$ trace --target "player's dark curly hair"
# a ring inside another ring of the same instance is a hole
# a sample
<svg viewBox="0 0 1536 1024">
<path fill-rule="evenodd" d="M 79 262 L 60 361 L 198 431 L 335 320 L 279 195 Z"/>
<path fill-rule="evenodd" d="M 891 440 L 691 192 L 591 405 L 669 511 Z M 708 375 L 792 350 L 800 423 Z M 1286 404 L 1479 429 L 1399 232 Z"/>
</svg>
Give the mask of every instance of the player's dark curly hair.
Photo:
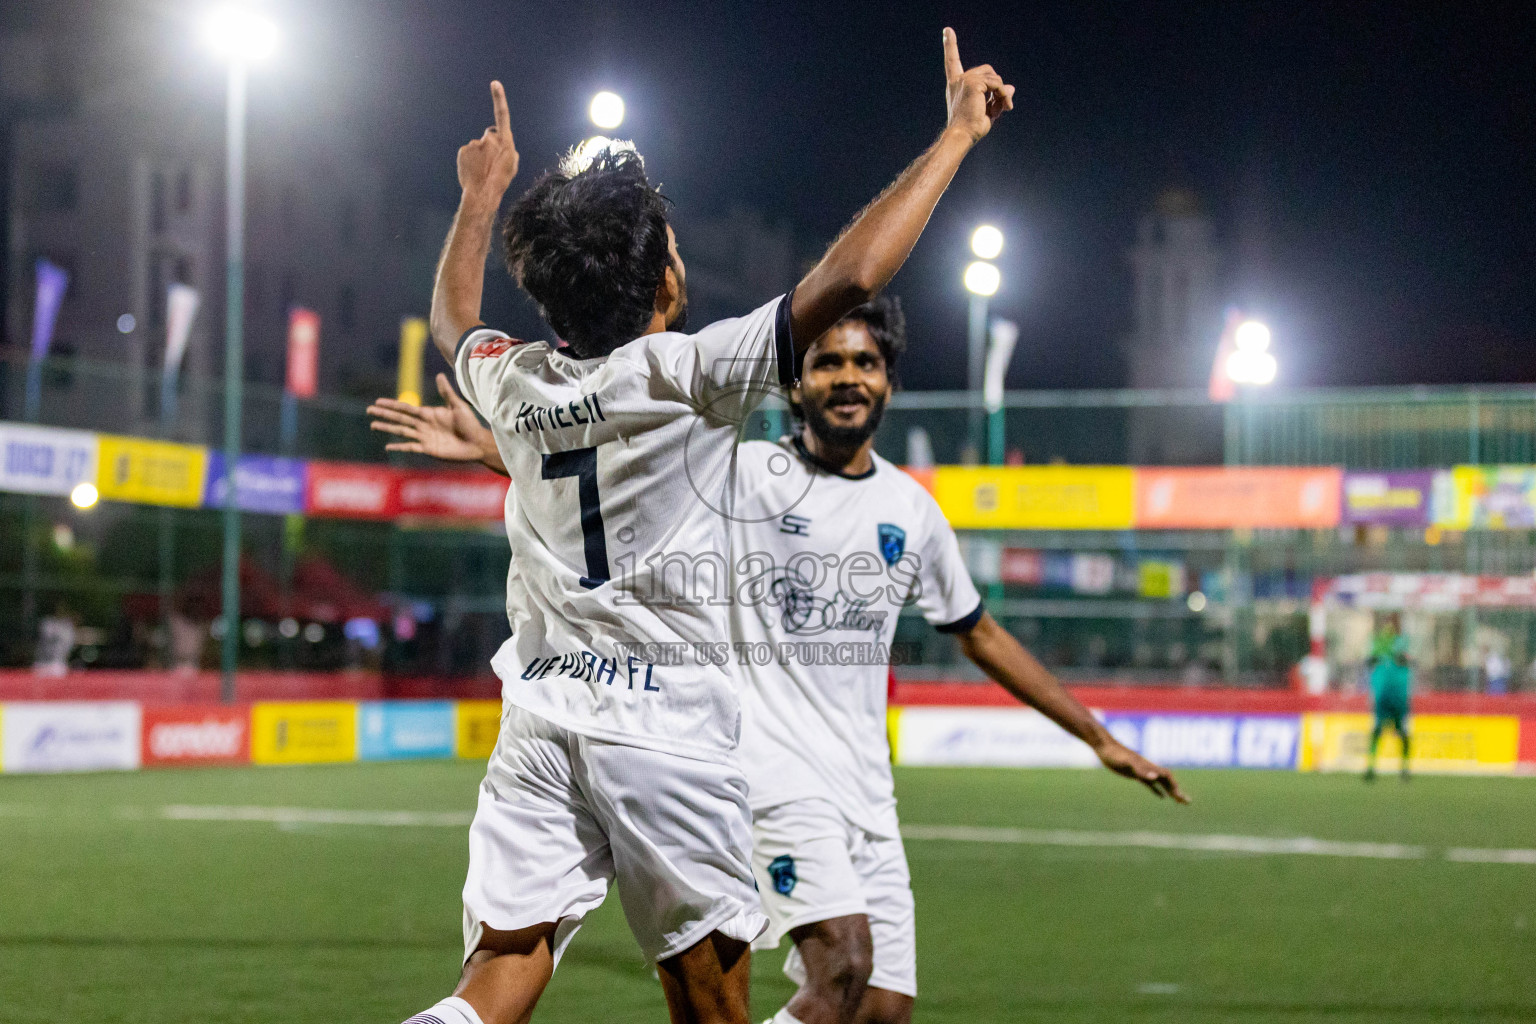
<svg viewBox="0 0 1536 1024">
<path fill-rule="evenodd" d="M 504 254 L 509 271 L 536 303 L 542 316 L 579 358 L 601 356 L 642 334 L 652 319 L 656 291 L 670 262 L 667 233 L 668 201 L 648 181 L 640 155 L 631 149 L 614 147 L 601 150 L 583 167 L 573 155 L 537 180 L 514 204 L 504 224 Z"/>
</svg>

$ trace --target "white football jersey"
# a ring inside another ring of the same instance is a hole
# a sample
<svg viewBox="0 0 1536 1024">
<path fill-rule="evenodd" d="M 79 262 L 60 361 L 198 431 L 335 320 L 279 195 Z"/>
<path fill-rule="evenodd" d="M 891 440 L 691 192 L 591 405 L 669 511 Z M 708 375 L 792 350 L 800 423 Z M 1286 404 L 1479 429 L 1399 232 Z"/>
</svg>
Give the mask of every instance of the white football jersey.
<svg viewBox="0 0 1536 1024">
<path fill-rule="evenodd" d="M 933 498 L 911 477 L 876 454 L 871 472 L 851 478 L 818 467 L 796 437 L 777 442 L 749 442 L 739 447 L 737 504 L 732 528 L 733 558 L 738 576 L 732 623 L 735 660 L 743 677 L 744 722 L 741 755 L 754 811 L 808 797 L 832 801 L 851 822 L 875 836 L 898 836 L 886 727 L 887 687 L 891 645 L 901 607 L 914 603 L 940 631 L 966 631 L 982 617 L 981 600 L 963 562 L 955 535 Z"/>
<path fill-rule="evenodd" d="M 642 336 L 599 358 L 575 359 L 543 342 L 524 343 L 487 328 L 472 330 L 461 341 L 455 365 L 461 390 L 489 424 L 510 477 L 505 524 L 512 553 L 507 610 L 513 633 L 492 660 L 508 702 L 575 732 L 607 740 L 717 761 L 731 761 L 741 728 L 738 696 L 728 659 L 696 656 L 728 635 L 727 602 L 700 600 L 677 560 L 686 559 L 720 575 L 728 594 L 729 518 L 739 422 L 794 366 L 786 299 L 776 299 L 744 317 L 717 322 L 692 335 L 667 332 Z"/>
</svg>

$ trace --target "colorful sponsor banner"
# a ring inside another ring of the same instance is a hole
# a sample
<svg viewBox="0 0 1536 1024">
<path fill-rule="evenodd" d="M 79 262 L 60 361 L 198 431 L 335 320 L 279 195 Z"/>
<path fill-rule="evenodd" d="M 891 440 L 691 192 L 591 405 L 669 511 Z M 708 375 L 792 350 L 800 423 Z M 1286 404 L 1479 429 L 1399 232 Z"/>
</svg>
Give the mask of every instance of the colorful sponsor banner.
<svg viewBox="0 0 1536 1024">
<path fill-rule="evenodd" d="M 895 763 L 899 765 L 971 765 L 1031 767 L 1091 767 L 1100 763 L 1090 749 L 1034 709 L 1021 708 L 905 707 L 891 721 L 891 731 L 896 737 Z"/>
<path fill-rule="evenodd" d="M 260 455 L 241 455 L 237 464 L 238 504 L 243 511 L 284 515 L 304 512 L 306 464 L 300 460 Z M 204 507 L 224 508 L 228 487 L 223 451 L 210 452 Z"/>
<path fill-rule="evenodd" d="M 1133 471 L 1128 467 L 1039 466 L 1035 467 L 975 467 L 945 466 L 934 470 L 934 496 L 951 525 L 959 529 L 1123 529 L 1132 527 Z"/>
<path fill-rule="evenodd" d="M 399 511 L 399 473 L 390 467 L 377 465 L 311 461 L 308 465 L 304 510 L 307 514 L 345 518 L 380 519 L 393 518 Z"/>
<path fill-rule="evenodd" d="M 1536 466 L 1457 466 L 1451 472 L 1452 484 L 1448 515 L 1437 521 L 1437 525 L 1457 529 L 1536 529 Z"/>
<path fill-rule="evenodd" d="M 1179 562 L 1155 559 L 1144 559 L 1136 566 L 1136 591 L 1142 598 L 1163 599 L 1183 596 L 1187 588 L 1185 565 Z"/>
<path fill-rule="evenodd" d="M 1038 586 L 1044 583 L 1044 559 L 1040 551 L 1016 548 L 1002 548 L 1000 562 L 1000 577 L 1002 582 L 1034 586 Z"/>
<path fill-rule="evenodd" d="M 445 758 L 454 756 L 456 737 L 456 722 L 453 701 L 390 701 L 362 703 L 358 715 L 358 757 L 363 760 L 387 760 L 417 758 Z"/>
<path fill-rule="evenodd" d="M 1412 742 L 1411 768 L 1415 771 L 1480 774 L 1502 774 L 1512 772 L 1517 762 L 1519 721 L 1515 716 L 1475 715 L 1412 715 L 1408 724 Z M 1303 716 L 1302 748 L 1297 766 L 1302 770 L 1331 771 L 1364 771 L 1373 719 L 1369 714 L 1318 713 Z M 1400 764 L 1401 746 L 1395 735 L 1388 730 L 1380 740 L 1378 768 L 1383 771 L 1395 771 Z"/>
<path fill-rule="evenodd" d="M 1336 468 L 1234 467 L 1226 468 L 1152 468 L 1136 470 L 1135 527 L 1148 529 L 1323 528 L 1338 526 L 1340 515 L 1341 472 Z"/>
<path fill-rule="evenodd" d="M 400 515 L 458 519 L 499 520 L 503 517 L 509 480 L 494 474 L 478 472 L 410 472 L 402 474 L 399 484 L 398 510 Z"/>
<path fill-rule="evenodd" d="M 134 702 L 112 701 L 108 702 L 24 702 L 7 704 L 0 725 L 0 754 L 6 772 L 57 772 L 134 769 L 140 766 L 140 706 Z"/>
<path fill-rule="evenodd" d="M 12 423 L 0 423 L 0 491 L 53 495 L 67 495 L 81 482 L 95 483 L 98 475 L 98 443 L 95 433 Z"/>
<path fill-rule="evenodd" d="M 1374 525 L 1411 528 L 1423 528 L 1431 525 L 1437 490 L 1443 491 L 1448 474 L 1427 470 L 1418 471 L 1348 472 L 1344 473 L 1341 515 L 1342 523 L 1350 525 Z"/>
<path fill-rule="evenodd" d="M 1296 767 L 1301 728 L 1299 715 L 1128 714 L 1115 713 L 1104 716 L 1105 726 L 1122 743 L 1156 763 L 1171 767 L 1291 769 Z"/>
<path fill-rule="evenodd" d="M 203 501 L 207 467 L 207 449 L 197 446 L 103 434 L 99 438 L 99 455 L 97 485 L 101 499 L 190 508 L 199 507 Z"/>
<path fill-rule="evenodd" d="M 358 705 L 352 702 L 316 701 L 312 702 L 263 702 L 253 705 L 251 715 L 251 760 L 258 764 L 296 764 L 356 761 L 358 752 Z"/>
<path fill-rule="evenodd" d="M 502 706 L 500 701 L 488 700 L 461 700 L 455 702 L 455 753 L 457 757 L 478 760 L 486 760 L 494 749 L 499 732 Z"/>
<path fill-rule="evenodd" d="M 145 706 L 142 715 L 142 764 L 146 766 L 241 764 L 250 761 L 250 714 L 247 708 L 218 705 L 185 705 L 181 706 Z"/>
<path fill-rule="evenodd" d="M 1519 764 L 1536 771 L 1536 718 L 1525 718 L 1520 721 L 1519 730 L 1519 739 L 1517 757 Z"/>
</svg>

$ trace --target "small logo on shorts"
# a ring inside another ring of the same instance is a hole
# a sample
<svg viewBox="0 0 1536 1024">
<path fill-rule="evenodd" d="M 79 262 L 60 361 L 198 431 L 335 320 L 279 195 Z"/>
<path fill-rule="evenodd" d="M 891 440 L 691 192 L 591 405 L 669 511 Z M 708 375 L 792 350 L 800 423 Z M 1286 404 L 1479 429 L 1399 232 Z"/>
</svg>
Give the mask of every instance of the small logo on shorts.
<svg viewBox="0 0 1536 1024">
<path fill-rule="evenodd" d="M 789 896 L 798 882 L 794 859 L 787 855 L 782 855 L 773 859 L 769 864 L 767 869 L 772 881 L 774 890 L 781 895 Z"/>
</svg>

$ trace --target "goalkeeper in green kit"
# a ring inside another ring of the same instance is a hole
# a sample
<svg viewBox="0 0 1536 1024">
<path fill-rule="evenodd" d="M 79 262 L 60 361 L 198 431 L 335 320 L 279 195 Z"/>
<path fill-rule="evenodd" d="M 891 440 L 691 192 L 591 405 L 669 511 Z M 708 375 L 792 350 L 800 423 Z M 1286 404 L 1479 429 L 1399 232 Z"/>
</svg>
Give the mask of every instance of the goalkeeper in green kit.
<svg viewBox="0 0 1536 1024">
<path fill-rule="evenodd" d="M 1383 730 L 1389 723 L 1401 739 L 1402 749 L 1401 774 L 1405 781 L 1409 776 L 1410 739 L 1407 727 L 1407 719 L 1409 714 L 1411 669 L 1407 655 L 1407 640 L 1402 636 L 1399 616 L 1394 613 L 1388 617 L 1384 626 L 1374 637 L 1369 662 L 1374 715 L 1374 723 L 1369 746 L 1365 781 L 1374 781 L 1378 746 Z"/>
</svg>

